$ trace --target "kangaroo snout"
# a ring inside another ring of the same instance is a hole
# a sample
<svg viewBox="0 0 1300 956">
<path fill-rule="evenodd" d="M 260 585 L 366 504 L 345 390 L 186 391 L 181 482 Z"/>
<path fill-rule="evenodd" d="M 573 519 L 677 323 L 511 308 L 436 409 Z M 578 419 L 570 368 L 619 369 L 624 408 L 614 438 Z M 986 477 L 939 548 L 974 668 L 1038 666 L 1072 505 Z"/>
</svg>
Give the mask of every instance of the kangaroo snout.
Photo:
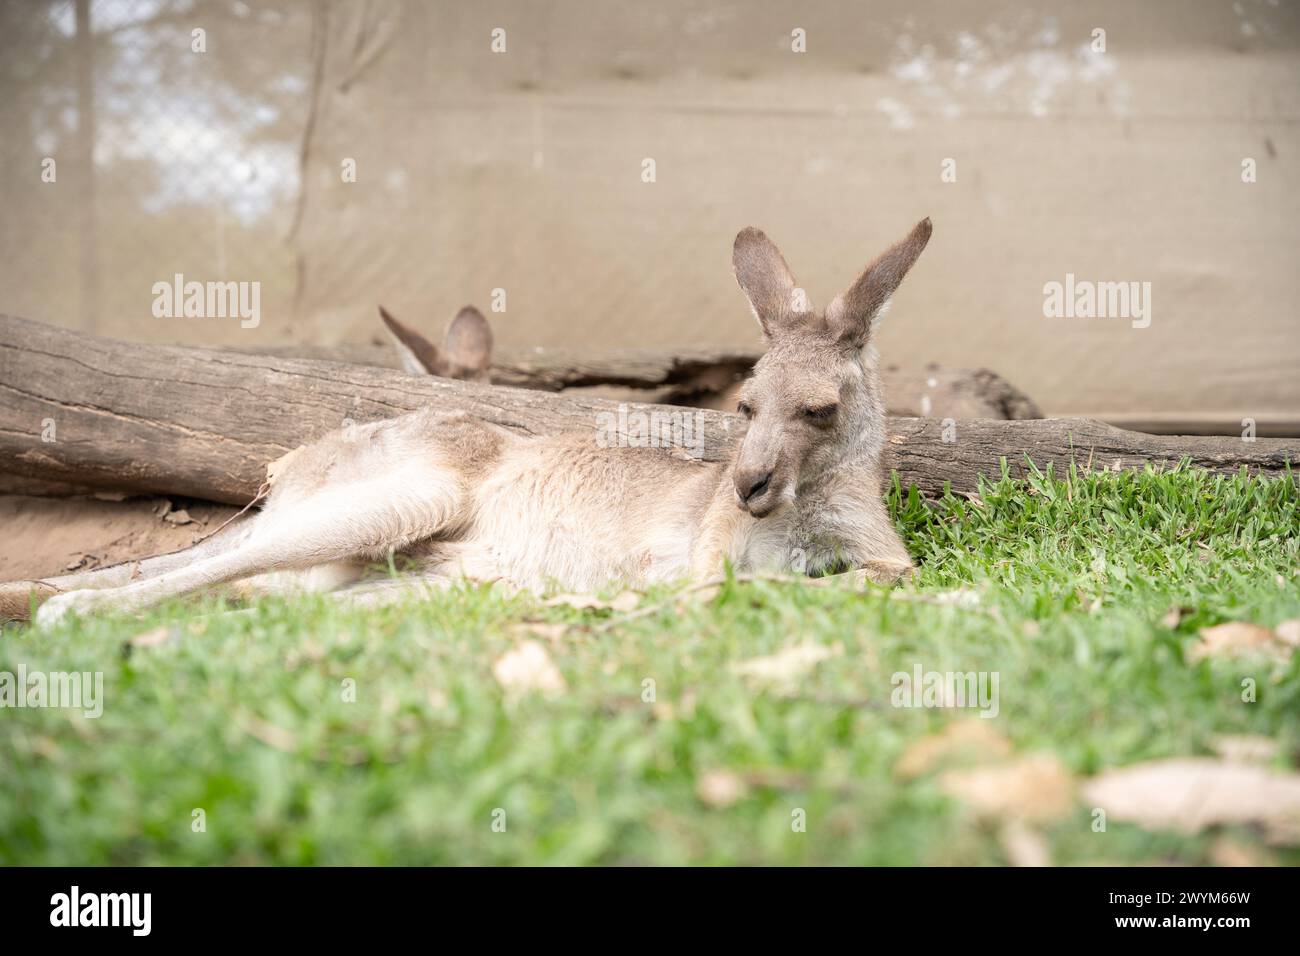
<svg viewBox="0 0 1300 956">
<path fill-rule="evenodd" d="M 770 467 L 736 468 L 733 479 L 738 506 L 756 518 L 762 518 L 774 510 L 780 499 L 780 491 L 774 469 Z"/>
<path fill-rule="evenodd" d="M 769 488 L 772 476 L 771 469 L 761 472 L 736 473 L 735 483 L 738 496 L 742 502 L 749 502 L 758 498 Z"/>
</svg>

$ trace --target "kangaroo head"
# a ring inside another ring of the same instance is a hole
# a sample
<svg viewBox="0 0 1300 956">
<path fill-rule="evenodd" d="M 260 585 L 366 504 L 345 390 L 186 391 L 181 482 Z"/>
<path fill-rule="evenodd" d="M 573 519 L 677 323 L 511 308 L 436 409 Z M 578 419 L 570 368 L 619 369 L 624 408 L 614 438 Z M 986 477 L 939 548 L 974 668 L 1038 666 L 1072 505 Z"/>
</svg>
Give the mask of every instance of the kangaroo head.
<svg viewBox="0 0 1300 956">
<path fill-rule="evenodd" d="M 379 306 L 380 315 L 393 340 L 405 371 L 414 374 L 428 374 L 442 377 L 487 383 L 493 340 L 491 329 L 485 317 L 471 305 L 461 309 L 448 328 L 441 349 L 422 335 L 392 316 L 384 307 Z"/>
<path fill-rule="evenodd" d="M 776 245 L 761 231 L 748 227 L 736 237 L 733 256 L 736 278 L 762 328 L 769 347 L 741 389 L 738 409 L 750 422 L 734 466 L 733 477 L 738 507 L 761 519 L 840 463 L 878 456 L 884 438 L 884 405 L 878 383 L 875 351 L 871 344 L 873 324 L 886 311 L 890 298 L 928 242 L 932 226 L 928 218 L 917 224 L 908 236 L 871 262 L 848 290 L 834 299 L 823 313 L 816 312 L 796 282 Z"/>
</svg>

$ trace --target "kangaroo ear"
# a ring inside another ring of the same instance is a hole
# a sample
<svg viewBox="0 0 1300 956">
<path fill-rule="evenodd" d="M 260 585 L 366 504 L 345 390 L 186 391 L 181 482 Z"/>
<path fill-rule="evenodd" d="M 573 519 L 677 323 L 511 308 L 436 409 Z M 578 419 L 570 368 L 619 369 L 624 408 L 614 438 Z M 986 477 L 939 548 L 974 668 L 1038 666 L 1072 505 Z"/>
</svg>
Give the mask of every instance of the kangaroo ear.
<svg viewBox="0 0 1300 956">
<path fill-rule="evenodd" d="M 487 381 L 493 345 L 493 335 L 487 319 L 474 306 L 465 306 L 458 313 L 450 325 L 444 338 L 443 355 L 450 368 L 447 373 L 449 377 L 474 381 Z"/>
<path fill-rule="evenodd" d="M 381 305 L 379 311 L 383 322 L 391 336 L 404 370 L 410 374 L 421 375 L 425 374 L 442 376 L 446 374 L 446 366 L 436 346 L 419 333 L 397 320 Z"/>
<path fill-rule="evenodd" d="M 906 238 L 892 246 L 866 267 L 861 275 L 847 291 L 831 302 L 826 312 L 826 320 L 829 327 L 839 338 L 861 346 L 868 342 L 875 320 L 884 313 L 890 299 L 928 242 L 932 231 L 931 220 L 927 218 L 917 224 Z"/>
<path fill-rule="evenodd" d="M 796 285 L 794 277 L 776 245 L 760 230 L 748 226 L 737 235 L 733 248 L 733 266 L 737 282 L 749 301 L 751 308 L 766 336 L 770 338 L 776 326 L 788 322 L 796 313 Z M 805 303 L 800 311 L 808 310 Z"/>
</svg>

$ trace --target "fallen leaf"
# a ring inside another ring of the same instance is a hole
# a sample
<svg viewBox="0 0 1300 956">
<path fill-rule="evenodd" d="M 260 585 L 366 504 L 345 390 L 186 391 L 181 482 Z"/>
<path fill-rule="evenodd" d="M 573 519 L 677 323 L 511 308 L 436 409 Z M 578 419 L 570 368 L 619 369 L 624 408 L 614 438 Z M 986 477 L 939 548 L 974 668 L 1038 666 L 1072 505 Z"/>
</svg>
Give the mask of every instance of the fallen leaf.
<svg viewBox="0 0 1300 956">
<path fill-rule="evenodd" d="M 1283 643 L 1293 648 L 1300 647 L 1300 619 L 1291 619 L 1279 623 L 1274 630 L 1275 637 Z"/>
<path fill-rule="evenodd" d="M 1150 829 L 1169 829 L 1192 834 L 1214 825 L 1254 825 L 1262 827 L 1270 840 L 1288 843 L 1300 843 L 1300 774 L 1273 770 L 1253 764 L 1209 758 L 1173 758 L 1150 761 L 1102 773 L 1085 784 L 1084 794 L 1089 803 L 1104 810 L 1112 820 L 1134 823 Z"/>
<path fill-rule="evenodd" d="M 170 511 L 163 516 L 163 520 L 174 525 L 184 525 L 192 523 L 193 519 L 185 509 L 181 509 L 176 511 Z"/>
<path fill-rule="evenodd" d="M 1269 763 L 1278 753 L 1277 743 L 1270 738 L 1258 735 L 1224 735 L 1215 738 L 1211 743 L 1213 750 L 1227 761 L 1255 763 Z"/>
<path fill-rule="evenodd" d="M 981 596 L 979 592 L 969 589 L 958 588 L 935 592 L 928 595 L 935 603 L 965 608 L 978 607 L 981 603 Z"/>
<path fill-rule="evenodd" d="M 701 586 L 688 588 L 679 596 L 675 606 L 679 612 L 694 604 L 707 604 L 715 600 L 722 590 L 722 586 L 718 584 L 708 584 Z"/>
<path fill-rule="evenodd" d="M 1249 622 L 1232 621 L 1217 626 L 1203 629 L 1199 632 L 1200 642 L 1189 648 L 1188 659 L 1194 663 L 1208 657 L 1234 657 L 1267 656 L 1283 661 L 1290 656 L 1292 648 L 1276 638 L 1272 630 Z"/>
<path fill-rule="evenodd" d="M 1245 867 L 1276 866 L 1276 860 L 1266 851 L 1224 835 L 1217 838 L 1209 847 L 1209 859 L 1213 865 L 1223 867 Z"/>
<path fill-rule="evenodd" d="M 1010 743 L 992 728 L 988 720 L 979 718 L 951 721 L 938 732 L 922 738 L 909 745 L 894 766 L 895 772 L 904 779 L 914 778 L 935 769 L 956 764 L 989 763 L 1002 760 L 1011 755 Z"/>
<path fill-rule="evenodd" d="M 171 641 L 175 635 L 168 626 L 162 625 L 140 633 L 129 639 L 128 644 L 134 648 L 149 648 L 161 646 Z"/>
<path fill-rule="evenodd" d="M 545 639 L 553 645 L 559 644 L 570 634 L 571 628 L 567 625 L 559 623 L 535 622 L 526 622 L 513 625 L 510 628 L 511 633 L 521 638 L 538 637 Z"/>
<path fill-rule="evenodd" d="M 785 648 L 771 655 L 754 658 L 732 664 L 731 669 L 734 673 L 753 679 L 759 683 L 787 687 L 799 678 L 808 674 L 822 661 L 842 654 L 842 646 L 838 644 L 829 646 L 806 642 Z"/>
<path fill-rule="evenodd" d="M 296 734 L 291 731 L 265 721 L 258 717 L 246 714 L 239 722 L 245 731 L 260 741 L 278 750 L 292 753 L 298 749 L 298 739 Z"/>
<path fill-rule="evenodd" d="M 561 594 L 551 598 L 545 602 L 545 606 L 565 606 L 581 610 L 612 610 L 622 612 L 630 611 L 637 607 L 640 601 L 640 595 L 633 591 L 625 590 L 618 595 L 612 600 L 607 602 L 591 594 Z"/>
<path fill-rule="evenodd" d="M 1000 828 L 998 836 L 999 843 L 1010 865 L 1018 867 L 1046 867 L 1052 865 L 1048 843 L 1039 831 L 1014 818 Z"/>
<path fill-rule="evenodd" d="M 1070 811 L 1074 803 L 1074 783 L 1070 774 L 1055 756 L 1050 754 L 1034 754 L 1009 763 L 963 770 L 948 771 L 940 776 L 939 784 L 946 792 L 960 800 L 982 818 L 1001 821 L 1016 820 L 1028 823 L 1044 823 L 1058 819 Z"/>
<path fill-rule="evenodd" d="M 508 694 L 513 696 L 535 691 L 550 695 L 562 692 L 566 686 L 563 676 L 553 662 L 543 645 L 535 641 L 527 641 L 498 658 L 493 665 L 493 674 Z"/>
<path fill-rule="evenodd" d="M 706 805 L 717 808 L 724 808 L 732 806 L 746 795 L 748 788 L 744 780 L 737 774 L 729 770 L 715 769 L 701 774 L 697 780 L 696 787 L 697 796 Z"/>
</svg>

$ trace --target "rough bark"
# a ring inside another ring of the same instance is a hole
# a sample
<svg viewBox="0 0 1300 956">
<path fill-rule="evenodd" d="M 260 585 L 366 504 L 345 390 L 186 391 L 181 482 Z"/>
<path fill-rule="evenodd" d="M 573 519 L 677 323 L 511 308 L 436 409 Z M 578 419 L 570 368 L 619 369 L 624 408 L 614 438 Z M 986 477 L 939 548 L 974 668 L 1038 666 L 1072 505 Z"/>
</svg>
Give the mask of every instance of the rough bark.
<svg viewBox="0 0 1300 956">
<path fill-rule="evenodd" d="M 733 387 L 749 373 L 761 354 L 754 349 L 720 347 L 667 350 L 635 349 L 583 352 L 554 348 L 498 349 L 490 372 L 493 384 L 557 392 L 575 388 L 616 387 L 647 393 L 640 398 L 660 403 L 732 410 L 735 404 Z M 930 365 L 915 370 L 886 365 L 880 374 L 891 414 L 903 416 L 1022 419 L 1043 417 L 1041 412 L 1030 398 L 996 373 L 986 369 L 953 369 Z M 332 346 L 277 346 L 254 350 L 254 354 L 333 361 L 397 369 L 401 365 L 391 345 L 347 344 Z"/>
<path fill-rule="evenodd" d="M 412 376 L 381 368 L 217 350 L 123 343 L 0 315 L 0 472 L 69 485 L 187 496 L 237 504 L 248 502 L 263 481 L 266 463 L 336 427 L 394 416 L 425 405 L 460 411 L 529 436 L 598 428 L 621 407 L 600 399 Z M 1149 461 L 1170 465 L 1185 457 L 1216 472 L 1255 471 L 1280 474 L 1290 462 L 1300 462 L 1300 440 L 1156 436 L 1130 432 L 1088 420 L 959 420 L 947 430 L 940 419 L 894 418 L 888 420 L 888 449 L 902 481 L 934 494 L 948 481 L 958 491 L 974 491 L 979 474 L 998 474 L 1004 457 L 1018 474 L 1027 455 L 1039 466 L 1092 462 L 1094 468 L 1135 467 Z M 698 455 L 708 461 L 723 460 L 744 423 L 733 413 L 634 404 L 625 411 L 698 416 L 704 436 Z"/>
</svg>

